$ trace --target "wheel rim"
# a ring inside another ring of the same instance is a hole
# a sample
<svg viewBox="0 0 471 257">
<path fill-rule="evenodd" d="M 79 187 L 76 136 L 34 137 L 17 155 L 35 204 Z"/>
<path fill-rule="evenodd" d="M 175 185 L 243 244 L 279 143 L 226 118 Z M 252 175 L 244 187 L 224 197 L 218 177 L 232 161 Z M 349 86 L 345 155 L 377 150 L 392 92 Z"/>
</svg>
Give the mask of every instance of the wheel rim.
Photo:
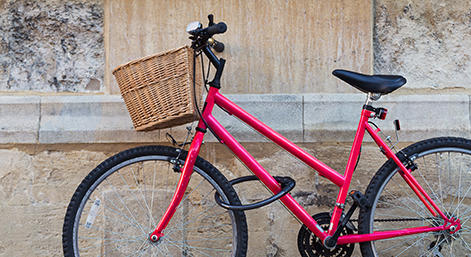
<svg viewBox="0 0 471 257">
<path fill-rule="evenodd" d="M 175 189 L 180 173 L 174 172 L 167 156 L 145 156 L 136 158 L 123 162 L 109 170 L 96 181 L 87 192 L 80 206 L 75 219 L 73 232 L 75 256 L 81 256 L 230 256 L 237 248 L 237 230 L 233 213 L 219 207 L 214 201 L 214 192 L 218 191 L 225 201 L 229 200 L 215 180 L 196 166 L 187 191 L 173 218 L 165 230 L 164 235 L 160 240 L 154 243 L 149 240 L 149 236 L 157 224 L 166 209 Z M 93 223 L 87 228 L 87 221 Z M 169 183 L 162 185 L 162 180 Z"/>
<path fill-rule="evenodd" d="M 444 231 L 419 234 L 372 242 L 375 256 L 471 256 L 471 250 L 471 221 L 469 221 L 471 214 L 471 151 L 459 148 L 441 148 L 425 151 L 417 155 L 415 162 L 419 168 L 412 173 L 419 183 L 432 199 L 447 216 L 461 219 L 462 228 L 454 234 L 449 231 Z M 372 212 L 373 218 L 369 221 L 370 232 L 411 227 L 427 226 L 431 225 L 435 226 L 444 224 L 441 218 L 434 218 L 404 181 L 396 169 L 386 179 L 387 183 L 380 187 L 374 201 Z"/>
</svg>

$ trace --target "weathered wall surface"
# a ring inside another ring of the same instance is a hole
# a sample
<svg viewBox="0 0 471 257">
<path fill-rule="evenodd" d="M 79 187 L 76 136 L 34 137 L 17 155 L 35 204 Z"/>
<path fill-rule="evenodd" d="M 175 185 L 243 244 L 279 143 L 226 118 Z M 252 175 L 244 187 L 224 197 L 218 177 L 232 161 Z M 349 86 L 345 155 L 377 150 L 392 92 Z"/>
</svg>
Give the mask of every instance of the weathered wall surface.
<svg viewBox="0 0 471 257">
<path fill-rule="evenodd" d="M 104 72 L 105 58 L 103 32 L 103 0 L 55 0 L 51 1 L 13 0 L 0 1 L 0 91 L 75 92 L 97 92 L 104 91 Z"/>
<path fill-rule="evenodd" d="M 422 89 L 471 89 L 471 61 L 469 49 L 471 49 L 471 2 L 467 1 L 453 0 L 413 1 L 407 0 L 375 0 L 374 54 L 374 67 L 375 73 L 400 74 L 408 79 L 407 88 Z"/>
<path fill-rule="evenodd" d="M 390 109 L 390 117 L 384 125 L 385 131 L 391 128 L 391 120 L 398 117 L 403 123 L 402 140 L 413 141 L 425 137 L 441 135 L 470 136 L 469 89 L 470 3 L 465 1 L 410 1 L 376 0 L 371 18 L 371 1 L 225 1 L 188 2 L 184 1 L 66 0 L 0 0 L 0 164 L 0 256 L 60 256 L 62 222 L 67 205 L 76 187 L 87 173 L 112 154 L 139 144 L 165 142 L 165 133 L 169 132 L 183 139 L 181 130 L 171 129 L 142 134 L 134 132 L 124 106 L 117 95 L 91 96 L 86 93 L 119 94 L 110 70 L 124 62 L 188 43 L 185 25 L 195 19 L 206 23 L 206 14 L 214 13 L 217 21 L 227 21 L 229 32 L 217 38 L 226 43 L 226 52 L 220 55 L 229 60 L 224 78 L 224 93 L 253 94 L 234 96 L 237 102 L 302 146 L 309 152 L 339 171 L 344 169 L 363 96 L 343 93 L 356 91 L 329 74 L 334 68 L 345 68 L 370 73 L 373 68 L 371 57 L 374 49 L 374 72 L 379 73 L 398 73 L 407 77 L 409 83 L 395 95 L 382 98 L 380 103 Z M 293 194 L 312 214 L 331 209 L 336 189 L 316 174 L 270 144 L 260 143 L 247 128 L 229 122 L 232 130 L 244 138 L 244 144 L 273 175 L 291 175 L 299 182 Z M 250 256 L 293 256 L 296 252 L 296 236 L 300 225 L 278 202 L 267 207 L 247 213 L 250 231 Z M 201 154 L 230 178 L 249 174 L 237 160 L 209 138 Z M 384 160 L 375 147 L 368 144 L 363 148 L 361 161 L 352 187 L 361 190 Z M 250 200 L 260 197 L 249 190 L 244 190 L 243 200 Z M 256 93 L 291 93 L 295 95 L 256 95 Z M 81 94 L 66 96 L 54 93 L 77 92 Z M 420 95 L 426 92 L 440 95 Z"/>
<path fill-rule="evenodd" d="M 292 0 L 258 1 L 254 0 L 242 1 L 208 1 L 198 2 L 176 1 L 139 1 L 115 0 L 109 2 L 109 29 L 110 33 L 109 58 L 110 70 L 121 64 L 131 60 L 177 47 L 190 44 L 185 28 L 190 22 L 198 20 L 206 26 L 208 13 L 214 14 L 216 22 L 223 21 L 229 26 L 226 34 L 215 37 L 226 44 L 226 49 L 220 56 L 227 59 L 222 83 L 224 92 L 241 94 L 252 93 L 321 93 L 358 92 L 330 75 L 335 68 L 349 69 L 367 73 L 371 72 L 371 5 L 369 0 L 349 1 L 308 1 Z M 110 82 L 112 92 L 117 94 L 117 87 L 113 77 Z"/>
<path fill-rule="evenodd" d="M 4 147 L 0 151 L 0 212 L 0 256 L 62 256 L 61 234 L 64 215 L 71 196 L 82 179 L 97 165 L 116 152 L 136 146 L 135 144 L 89 145 L 71 144 L 67 145 L 24 145 L 13 147 Z M 292 194 L 311 214 L 329 211 L 335 200 L 336 187 L 288 154 L 271 144 L 248 143 L 243 146 L 253 153 L 256 158 L 272 175 L 291 176 L 298 182 Z M 296 236 L 301 226 L 278 202 L 266 207 L 247 212 L 247 219 L 249 227 L 249 256 L 297 256 Z M 222 145 L 215 143 L 208 143 L 203 146 L 201 156 L 214 164 L 229 179 L 250 174 L 238 160 Z M 334 168 L 340 171 L 344 170 L 350 144 L 301 144 L 303 148 Z M 375 148 L 367 145 L 363 149 L 364 156 L 361 161 L 352 188 L 363 189 L 367 185 L 359 178 L 370 177 L 386 159 Z M 250 183 L 239 188 L 242 201 L 247 203 L 268 196 L 267 190 L 258 183 Z"/>
<path fill-rule="evenodd" d="M 0 171 L 0 212 L 2 217 L 0 221 L 1 232 L 0 239 L 0 256 L 62 256 L 61 241 L 61 226 L 67 203 L 79 181 L 84 177 L 89 170 L 106 157 L 105 154 L 79 150 L 70 152 L 42 151 L 36 154 L 30 154 L 20 150 L 15 149 L 11 150 L 0 150 L 0 160 L 2 164 Z"/>
</svg>

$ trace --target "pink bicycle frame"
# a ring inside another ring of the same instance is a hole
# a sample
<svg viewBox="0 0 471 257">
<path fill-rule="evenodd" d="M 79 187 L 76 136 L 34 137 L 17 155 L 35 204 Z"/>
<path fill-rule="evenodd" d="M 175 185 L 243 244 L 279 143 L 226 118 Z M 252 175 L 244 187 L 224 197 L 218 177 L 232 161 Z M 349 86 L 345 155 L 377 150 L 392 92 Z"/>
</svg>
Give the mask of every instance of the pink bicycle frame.
<svg viewBox="0 0 471 257">
<path fill-rule="evenodd" d="M 365 132 L 366 130 L 376 143 L 383 151 L 387 158 L 393 159 L 400 169 L 400 174 L 434 217 L 439 216 L 445 221 L 442 226 L 432 227 L 427 226 L 388 231 L 375 232 L 370 234 L 355 234 L 342 236 L 338 238 L 337 244 L 344 244 L 371 241 L 427 232 L 445 230 L 454 225 L 460 227 L 460 221 L 448 218 L 437 206 L 411 174 L 410 170 L 406 168 L 378 134 L 379 128 L 373 129 L 367 121 L 375 116 L 375 112 L 363 109 L 344 175 L 343 176 L 308 153 L 248 113 L 219 93 L 219 89 L 211 87 L 209 91 L 199 124 L 183 168 L 179 183 L 170 205 L 155 230 L 150 236 L 152 241 L 156 241 L 162 236 L 165 228 L 169 222 L 183 197 L 191 175 L 196 158 L 198 156 L 205 132 L 208 126 L 229 149 L 275 194 L 281 190 L 281 186 L 234 138 L 211 114 L 216 103 L 231 115 L 235 116 L 311 167 L 340 188 L 328 231 L 324 231 L 299 203 L 289 194 L 284 196 L 279 199 L 292 213 L 318 237 L 323 241 L 334 234 L 340 221 L 350 184 Z"/>
</svg>

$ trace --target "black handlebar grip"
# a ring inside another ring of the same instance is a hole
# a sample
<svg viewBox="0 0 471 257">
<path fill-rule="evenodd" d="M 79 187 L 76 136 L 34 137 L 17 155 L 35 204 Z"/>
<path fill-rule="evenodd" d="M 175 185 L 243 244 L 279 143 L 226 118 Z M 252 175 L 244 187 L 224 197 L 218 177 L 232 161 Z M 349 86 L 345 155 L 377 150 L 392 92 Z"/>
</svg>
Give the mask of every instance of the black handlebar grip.
<svg viewBox="0 0 471 257">
<path fill-rule="evenodd" d="M 220 34 L 225 33 L 227 29 L 227 25 L 223 22 L 219 22 L 219 23 L 208 27 L 207 29 L 207 33 L 211 35 Z"/>
<path fill-rule="evenodd" d="M 212 46 L 212 47 L 215 51 L 221 53 L 219 52 L 223 52 L 225 47 L 224 44 L 218 41 L 215 41 L 213 45 Z"/>
</svg>

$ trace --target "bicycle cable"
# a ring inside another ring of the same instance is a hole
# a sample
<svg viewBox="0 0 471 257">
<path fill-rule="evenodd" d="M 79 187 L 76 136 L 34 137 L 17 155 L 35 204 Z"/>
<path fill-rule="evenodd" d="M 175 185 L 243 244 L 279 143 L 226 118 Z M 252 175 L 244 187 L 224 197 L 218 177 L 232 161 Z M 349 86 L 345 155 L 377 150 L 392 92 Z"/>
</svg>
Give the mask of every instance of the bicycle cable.
<svg viewBox="0 0 471 257">
<path fill-rule="evenodd" d="M 206 79 L 209 78 L 210 74 L 210 72 L 211 63 L 208 59 L 208 70 L 206 75 L 205 77 L 204 65 L 204 61 L 202 57 L 201 56 L 201 61 L 202 73 L 203 77 L 204 87 L 206 90 L 206 92 L 210 92 L 209 91 L 207 87 L 208 83 L 209 85 L 209 81 Z M 201 55 L 201 54 L 202 53 L 198 54 Z"/>
<path fill-rule="evenodd" d="M 222 143 L 222 141 L 209 126 L 203 117 L 199 107 L 198 105 L 198 101 L 196 91 L 196 58 L 197 56 L 196 51 L 194 48 L 193 61 L 193 91 L 194 99 L 196 107 L 197 112 L 203 122 L 209 130 L 218 141 Z"/>
</svg>

